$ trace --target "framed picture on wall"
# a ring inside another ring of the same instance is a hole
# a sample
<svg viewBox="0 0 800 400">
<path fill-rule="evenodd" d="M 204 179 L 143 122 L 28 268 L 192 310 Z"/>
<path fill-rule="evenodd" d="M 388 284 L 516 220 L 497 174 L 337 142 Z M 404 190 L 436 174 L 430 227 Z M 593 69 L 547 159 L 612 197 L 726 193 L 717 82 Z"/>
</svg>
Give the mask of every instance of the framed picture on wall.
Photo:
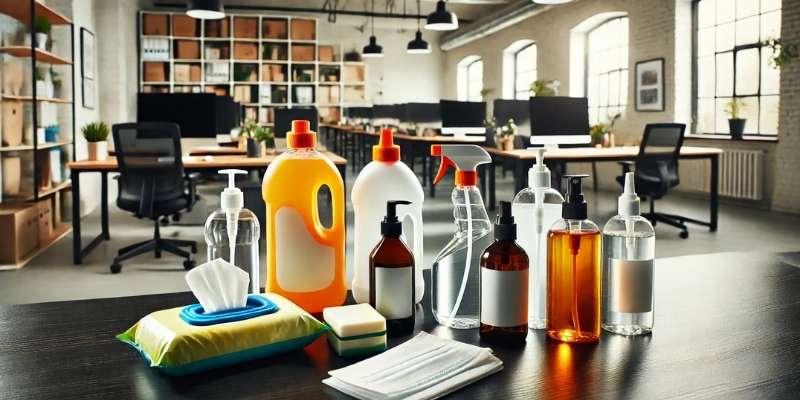
<svg viewBox="0 0 800 400">
<path fill-rule="evenodd" d="M 95 82 L 93 79 L 83 78 L 82 81 L 82 92 L 83 106 L 84 108 L 93 109 L 95 108 Z"/>
<path fill-rule="evenodd" d="M 93 33 L 85 28 L 81 28 L 81 34 L 80 38 L 81 44 L 81 76 L 84 78 L 95 79 L 95 65 L 94 61 L 95 57 L 95 41 Z"/>
<path fill-rule="evenodd" d="M 636 82 L 635 99 L 636 102 L 635 107 L 636 111 L 664 111 L 665 107 L 664 94 L 664 58 L 636 62 L 635 69 Z"/>
</svg>

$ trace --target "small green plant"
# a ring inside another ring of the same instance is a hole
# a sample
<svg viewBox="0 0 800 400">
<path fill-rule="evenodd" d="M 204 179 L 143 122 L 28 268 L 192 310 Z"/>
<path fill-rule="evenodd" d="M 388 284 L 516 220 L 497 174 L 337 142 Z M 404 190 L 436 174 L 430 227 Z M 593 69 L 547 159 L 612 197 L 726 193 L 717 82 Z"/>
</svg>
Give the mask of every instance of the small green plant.
<svg viewBox="0 0 800 400">
<path fill-rule="evenodd" d="M 247 138 L 251 138 L 255 139 L 255 133 L 259 126 L 255 120 L 251 119 L 246 119 L 241 127 L 241 131 L 240 135 Z"/>
<path fill-rule="evenodd" d="M 52 26 L 50 22 L 45 18 L 41 16 L 36 16 L 34 23 L 34 28 L 36 33 L 50 34 Z"/>
<path fill-rule="evenodd" d="M 498 136 L 502 138 L 513 137 L 518 133 L 518 128 L 513 119 L 509 119 L 506 124 L 502 126 L 502 127 L 499 131 Z"/>
<path fill-rule="evenodd" d="M 261 126 L 257 126 L 257 128 L 253 131 L 254 139 L 259 142 L 264 143 L 266 146 L 271 147 L 274 145 L 274 137 L 273 133 L 269 127 Z"/>
<path fill-rule="evenodd" d="M 556 95 L 554 87 L 556 81 L 552 80 L 537 80 L 530 84 L 530 91 L 533 96 L 554 96 Z"/>
<path fill-rule="evenodd" d="M 731 98 L 726 104 L 724 112 L 729 115 L 730 119 L 739 119 L 740 113 L 742 107 L 746 106 L 745 102 L 738 98 Z"/>
<path fill-rule="evenodd" d="M 761 45 L 769 47 L 772 52 L 768 60 L 770 66 L 775 69 L 779 69 L 783 66 L 789 63 L 800 55 L 800 51 L 796 44 L 791 44 L 783 43 L 781 39 L 771 38 L 764 41 Z"/>
<path fill-rule="evenodd" d="M 109 128 L 104 122 L 101 121 L 97 122 L 92 122 L 87 124 L 83 126 L 81 130 L 83 135 L 88 142 L 99 142 L 106 141 L 109 134 Z"/>
<path fill-rule="evenodd" d="M 493 89 L 484 88 L 480 90 L 480 95 L 482 99 L 486 100 L 487 96 L 493 92 Z"/>
<path fill-rule="evenodd" d="M 46 80 L 45 75 L 46 77 L 46 72 L 44 69 L 38 68 L 35 71 L 35 80 L 38 81 L 42 81 Z"/>
<path fill-rule="evenodd" d="M 617 120 L 621 117 L 621 113 L 617 113 L 605 122 L 595 124 L 590 127 L 590 133 L 593 143 L 600 143 L 602 140 L 602 136 L 607 133 L 611 133 L 612 130 Z"/>
</svg>

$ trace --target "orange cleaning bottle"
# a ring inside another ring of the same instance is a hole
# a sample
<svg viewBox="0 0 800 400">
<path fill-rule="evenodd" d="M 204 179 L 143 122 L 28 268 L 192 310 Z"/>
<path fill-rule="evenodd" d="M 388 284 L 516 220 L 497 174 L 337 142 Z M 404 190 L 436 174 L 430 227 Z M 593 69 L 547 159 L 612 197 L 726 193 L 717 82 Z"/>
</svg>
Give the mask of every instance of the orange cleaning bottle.
<svg viewBox="0 0 800 400">
<path fill-rule="evenodd" d="M 345 248 L 344 183 L 336 167 L 330 159 L 316 150 L 316 133 L 309 130 L 309 121 L 295 119 L 292 123 L 292 131 L 287 133 L 288 150 L 269 165 L 262 183 L 262 195 L 266 205 L 266 238 L 267 242 L 266 259 L 266 291 L 282 295 L 307 311 L 313 313 L 321 312 L 323 308 L 342 305 L 346 297 L 344 252 Z M 318 192 L 325 185 L 331 191 L 332 205 L 332 226 L 327 228 L 321 224 L 318 211 Z"/>
</svg>

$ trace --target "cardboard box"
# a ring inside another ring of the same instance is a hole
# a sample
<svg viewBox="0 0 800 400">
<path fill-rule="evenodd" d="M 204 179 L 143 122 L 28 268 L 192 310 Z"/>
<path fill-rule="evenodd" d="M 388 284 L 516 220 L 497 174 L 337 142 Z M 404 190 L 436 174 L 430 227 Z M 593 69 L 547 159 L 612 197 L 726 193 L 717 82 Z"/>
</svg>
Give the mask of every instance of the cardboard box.
<svg viewBox="0 0 800 400">
<path fill-rule="evenodd" d="M 156 35 L 165 36 L 169 34 L 168 25 L 168 14 L 143 14 L 143 35 Z"/>
<path fill-rule="evenodd" d="M 46 198 L 38 201 L 36 204 L 38 212 L 38 238 L 40 244 L 48 242 L 53 234 L 53 212 L 51 198 Z"/>
<path fill-rule="evenodd" d="M 283 19 L 263 19 L 262 36 L 263 38 L 274 39 L 287 39 L 288 24 L 287 20 Z"/>
<path fill-rule="evenodd" d="M 317 60 L 324 62 L 331 62 L 335 61 L 334 48 L 333 46 L 318 46 L 319 59 Z"/>
<path fill-rule="evenodd" d="M 224 18 L 219 20 L 205 20 L 205 37 L 220 38 L 225 38 L 230 36 L 229 17 Z"/>
<path fill-rule="evenodd" d="M 190 65 L 186 64 L 174 64 L 174 82 L 190 82 Z"/>
<path fill-rule="evenodd" d="M 239 38 L 258 39 L 258 18 L 246 17 L 234 17 L 234 38 Z"/>
<path fill-rule="evenodd" d="M 189 73 L 189 77 L 190 81 L 194 82 L 198 82 L 201 81 L 201 69 L 200 65 L 191 65 L 190 68 Z"/>
<path fill-rule="evenodd" d="M 21 183 L 21 158 L 18 156 L 12 156 L 4 154 L 0 156 L 2 159 L 2 196 L 14 196 L 19 195 Z"/>
<path fill-rule="evenodd" d="M 258 60 L 258 43 L 242 42 L 234 42 L 234 59 L 239 60 Z"/>
<path fill-rule="evenodd" d="M 291 45 L 291 61 L 314 61 L 314 45 Z"/>
<path fill-rule="evenodd" d="M 2 101 L 2 127 L 2 144 L 5 146 L 12 146 L 21 144 L 23 135 L 23 105 L 21 101 Z"/>
<path fill-rule="evenodd" d="M 15 264 L 19 262 L 39 247 L 39 236 L 38 232 L 39 222 L 39 212 L 38 207 L 34 204 L 15 204 L 15 205 L 0 207 L 0 237 L 4 238 L 0 243 L 0 263 Z"/>
<path fill-rule="evenodd" d="M 200 42 L 193 40 L 176 40 L 176 59 L 186 59 L 195 60 L 200 59 Z"/>
<path fill-rule="evenodd" d="M 316 20 L 295 19 L 291 19 L 291 29 L 290 33 L 293 40 L 315 40 L 316 36 Z"/>
<path fill-rule="evenodd" d="M 144 80 L 148 82 L 163 82 L 167 81 L 165 67 L 165 63 L 159 62 L 144 62 Z"/>
<path fill-rule="evenodd" d="M 173 36 L 188 37 L 197 37 L 197 30 L 196 28 L 197 24 L 195 19 L 186 15 L 180 15 L 176 14 L 172 16 L 172 22 Z"/>
</svg>

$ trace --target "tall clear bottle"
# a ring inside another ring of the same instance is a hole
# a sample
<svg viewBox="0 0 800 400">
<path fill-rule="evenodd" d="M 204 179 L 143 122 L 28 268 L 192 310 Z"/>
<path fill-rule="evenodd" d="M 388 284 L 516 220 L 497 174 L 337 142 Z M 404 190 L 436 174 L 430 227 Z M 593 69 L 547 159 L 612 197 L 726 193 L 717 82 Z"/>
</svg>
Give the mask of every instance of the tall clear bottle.
<svg viewBox="0 0 800 400">
<path fill-rule="evenodd" d="M 261 279 L 259 260 L 259 245 L 260 227 L 257 216 L 251 211 L 243 207 L 243 195 L 240 189 L 235 187 L 234 178 L 236 174 L 246 174 L 246 171 L 229 169 L 219 171 L 220 174 L 227 174 L 229 178 L 229 185 L 221 194 L 221 208 L 210 214 L 205 223 L 204 235 L 207 246 L 207 261 L 221 258 L 246 271 L 250 275 L 251 293 L 260 293 Z"/>
<path fill-rule="evenodd" d="M 438 183 L 450 166 L 456 167 L 455 184 L 451 197 L 454 207 L 453 213 L 457 230 L 453 237 L 437 256 L 432 266 L 432 291 L 431 295 L 433 315 L 440 324 L 457 329 L 479 328 L 480 323 L 480 266 L 481 254 L 492 242 L 490 221 L 477 185 L 477 165 L 491 162 L 491 158 L 485 150 L 475 145 L 432 145 L 431 150 L 432 155 L 443 157 L 434 183 Z"/>
<path fill-rule="evenodd" d="M 529 257 L 528 328 L 533 329 L 545 329 L 547 312 L 547 237 L 549 229 L 561 216 L 562 205 L 564 198 L 559 192 L 551 187 L 551 180 L 550 171 L 544 163 L 544 148 L 539 148 L 537 156 L 537 163 L 528 172 L 528 187 L 520 191 L 514 199 L 512 209 L 513 215 L 517 224 L 518 237 L 517 242 L 525 251 Z"/>
<path fill-rule="evenodd" d="M 607 331 L 624 335 L 638 335 L 647 334 L 652 331 L 654 318 L 654 279 L 655 233 L 649 221 L 640 215 L 640 201 L 635 192 L 634 173 L 626 173 L 624 191 L 618 200 L 618 214 L 608 221 L 603 230 L 603 308 L 602 327 Z"/>
</svg>

